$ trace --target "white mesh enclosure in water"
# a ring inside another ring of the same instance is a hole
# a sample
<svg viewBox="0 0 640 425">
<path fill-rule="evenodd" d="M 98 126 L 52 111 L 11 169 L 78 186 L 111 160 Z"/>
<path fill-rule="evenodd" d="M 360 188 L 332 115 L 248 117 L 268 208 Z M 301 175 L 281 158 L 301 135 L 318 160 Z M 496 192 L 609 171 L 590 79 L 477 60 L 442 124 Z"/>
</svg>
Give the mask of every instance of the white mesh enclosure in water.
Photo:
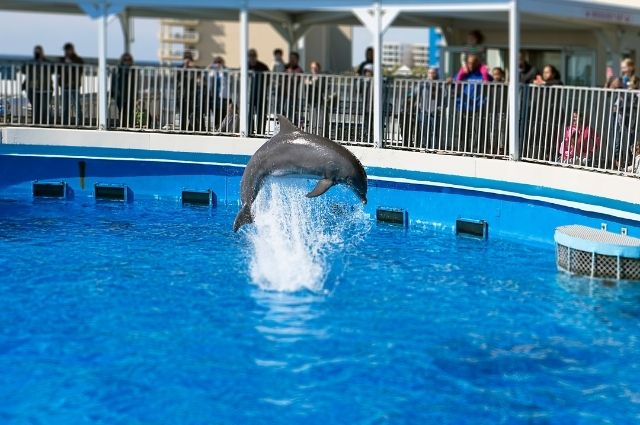
<svg viewBox="0 0 640 425">
<path fill-rule="evenodd" d="M 577 225 L 557 227 L 555 234 L 557 267 L 561 270 L 574 274 L 596 278 L 622 280 L 640 280 L 640 239 L 624 235 Z"/>
</svg>

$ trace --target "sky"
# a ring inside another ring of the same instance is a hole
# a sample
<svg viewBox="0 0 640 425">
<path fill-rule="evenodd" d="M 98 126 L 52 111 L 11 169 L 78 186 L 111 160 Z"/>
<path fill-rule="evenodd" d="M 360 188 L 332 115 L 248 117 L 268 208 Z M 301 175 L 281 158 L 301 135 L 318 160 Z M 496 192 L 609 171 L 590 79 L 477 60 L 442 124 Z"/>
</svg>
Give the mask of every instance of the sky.
<svg viewBox="0 0 640 425">
<path fill-rule="evenodd" d="M 75 46 L 77 54 L 83 57 L 97 57 L 98 47 L 98 21 L 94 21 L 85 16 L 73 15 L 0 12 L 0 25 L 3 35 L 0 39 L 0 54 L 7 55 L 32 55 L 33 47 L 38 44 L 42 45 L 46 54 L 53 56 L 62 56 L 62 47 L 65 42 L 72 42 Z M 134 25 L 135 41 L 132 46 L 132 53 L 135 59 L 146 61 L 157 61 L 159 21 L 151 19 L 136 19 Z M 109 58 L 118 58 L 123 52 L 123 38 L 120 24 L 117 19 L 112 19 L 109 24 L 108 29 L 107 54 Z"/>
<path fill-rule="evenodd" d="M 0 38 L 0 55 L 32 55 L 33 47 L 37 44 L 42 45 L 47 55 L 56 56 L 62 55 L 62 45 L 67 42 L 73 42 L 80 57 L 97 57 L 98 47 L 98 23 L 85 16 L 74 15 L 0 12 L 0 27 L 4 36 Z M 159 24 L 159 19 L 134 19 L 135 40 L 132 46 L 132 53 L 136 61 L 157 61 Z M 384 40 L 411 43 L 426 43 L 428 38 L 427 29 L 390 28 L 385 35 Z M 109 58 L 118 58 L 123 52 L 123 39 L 120 24 L 117 19 L 111 19 L 108 28 L 107 54 Z M 366 47 L 373 44 L 370 34 L 362 27 L 354 27 L 353 40 L 352 61 L 355 66 L 363 60 Z"/>
</svg>

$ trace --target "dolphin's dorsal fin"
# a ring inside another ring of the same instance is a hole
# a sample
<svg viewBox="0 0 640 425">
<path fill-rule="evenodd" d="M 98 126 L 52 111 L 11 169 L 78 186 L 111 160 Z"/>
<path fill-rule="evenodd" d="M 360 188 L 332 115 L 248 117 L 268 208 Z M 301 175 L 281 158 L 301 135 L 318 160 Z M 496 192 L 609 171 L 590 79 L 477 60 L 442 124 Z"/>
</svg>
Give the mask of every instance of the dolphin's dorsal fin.
<svg viewBox="0 0 640 425">
<path fill-rule="evenodd" d="M 298 128 L 285 117 L 282 115 L 277 115 L 278 122 L 279 126 L 279 133 L 277 134 L 285 135 L 283 134 L 291 133 L 296 131 L 300 131 L 300 129 Z"/>
</svg>

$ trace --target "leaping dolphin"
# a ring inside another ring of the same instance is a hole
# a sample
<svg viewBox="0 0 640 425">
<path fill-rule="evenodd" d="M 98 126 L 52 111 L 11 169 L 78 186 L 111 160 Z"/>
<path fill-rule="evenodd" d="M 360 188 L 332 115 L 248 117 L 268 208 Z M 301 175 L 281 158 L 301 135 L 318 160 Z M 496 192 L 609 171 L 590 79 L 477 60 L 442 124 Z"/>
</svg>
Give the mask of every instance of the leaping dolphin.
<svg viewBox="0 0 640 425">
<path fill-rule="evenodd" d="M 234 221 L 233 230 L 237 231 L 242 225 L 253 222 L 251 208 L 263 184 L 265 178 L 271 175 L 299 175 L 320 177 L 320 179 L 314 189 L 305 196 L 310 197 L 315 197 L 323 194 L 335 184 L 344 184 L 350 187 L 363 203 L 367 203 L 367 177 L 364 168 L 360 162 L 351 152 L 341 145 L 326 138 L 304 132 L 295 126 L 282 115 L 277 115 L 280 131 L 258 149 L 252 157 L 244 170 L 241 182 L 241 202 L 242 206 Z"/>
</svg>

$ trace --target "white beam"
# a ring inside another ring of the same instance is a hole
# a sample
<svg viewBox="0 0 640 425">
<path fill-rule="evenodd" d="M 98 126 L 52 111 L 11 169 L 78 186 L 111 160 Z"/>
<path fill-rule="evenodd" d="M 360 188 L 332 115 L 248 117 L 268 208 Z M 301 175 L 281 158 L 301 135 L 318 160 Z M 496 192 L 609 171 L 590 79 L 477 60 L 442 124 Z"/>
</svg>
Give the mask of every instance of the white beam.
<svg viewBox="0 0 640 425">
<path fill-rule="evenodd" d="M 107 111 L 108 103 L 106 85 L 107 87 L 107 72 L 106 63 L 108 18 L 107 13 L 107 6 L 103 2 L 102 6 L 101 15 L 97 20 L 98 24 L 98 130 L 107 130 Z"/>
<path fill-rule="evenodd" d="M 379 148 L 383 146 L 382 94 L 383 79 L 382 64 L 382 42 L 384 33 L 390 26 L 400 12 L 400 8 L 382 8 L 379 1 L 376 1 L 372 10 L 365 8 L 356 8 L 352 10 L 356 16 L 368 30 L 373 38 L 374 57 L 373 70 L 373 138 L 374 146 Z"/>
<path fill-rule="evenodd" d="M 132 33 L 133 21 L 130 17 L 126 9 L 117 15 L 122 29 L 123 37 L 123 52 L 131 53 L 131 43 L 133 39 Z"/>
<path fill-rule="evenodd" d="M 520 121 L 519 112 L 519 66 L 518 57 L 520 49 L 520 28 L 518 4 L 518 0 L 512 0 L 509 12 L 509 94 L 508 101 L 509 123 L 509 158 L 516 161 L 520 159 L 519 126 Z"/>
<path fill-rule="evenodd" d="M 382 55 L 383 23 L 382 13 L 380 3 L 376 2 L 374 6 L 374 17 L 375 31 L 373 32 L 374 40 L 374 50 L 373 93 L 373 127 L 374 146 L 380 149 L 383 145 L 382 140 L 382 86 L 383 82 L 382 73 L 382 63 L 381 59 Z"/>
<path fill-rule="evenodd" d="M 250 111 L 248 93 L 248 18 L 248 11 L 246 5 L 240 10 L 240 58 L 241 70 L 240 93 L 240 104 L 237 109 L 240 117 L 240 135 L 245 138 L 248 134 L 248 112 Z"/>
</svg>

